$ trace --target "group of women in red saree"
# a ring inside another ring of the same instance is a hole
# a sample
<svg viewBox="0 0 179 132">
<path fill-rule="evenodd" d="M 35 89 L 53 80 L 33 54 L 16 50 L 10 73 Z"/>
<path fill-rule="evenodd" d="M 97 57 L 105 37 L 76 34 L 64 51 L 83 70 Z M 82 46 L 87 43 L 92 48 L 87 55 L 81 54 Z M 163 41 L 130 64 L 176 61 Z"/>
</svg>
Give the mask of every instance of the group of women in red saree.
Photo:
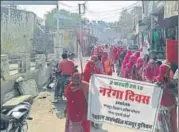
<svg viewBox="0 0 179 132">
<path fill-rule="evenodd" d="M 134 52 L 134 53 L 129 50 L 123 52 L 127 52 L 122 62 L 121 71 L 121 77 L 122 77 L 134 80 L 143 81 L 147 82 L 160 84 L 163 89 L 163 95 L 161 101 L 161 109 L 165 108 L 169 111 L 168 117 L 159 112 L 158 121 L 156 129 L 156 131 L 162 132 L 167 131 L 164 128 L 163 124 L 164 120 L 164 115 L 169 124 L 169 131 L 172 132 L 177 132 L 177 106 L 176 97 L 173 90 L 173 83 L 172 79 L 175 71 L 172 70 L 170 64 L 165 63 L 167 64 L 158 63 L 156 54 L 153 50 L 149 55 L 141 56 L 139 51 Z"/>
<path fill-rule="evenodd" d="M 67 116 L 66 121 L 66 125 L 65 132 L 90 132 L 91 122 L 87 120 L 87 99 L 89 84 L 88 84 L 92 75 L 95 74 L 99 74 L 112 75 L 112 62 L 109 58 L 108 53 L 104 52 L 100 55 L 102 56 L 93 55 L 87 63 L 86 64 L 83 73 L 74 73 L 72 76 L 71 84 L 67 85 L 65 95 L 67 100 L 66 111 Z"/>
<path fill-rule="evenodd" d="M 114 64 L 117 64 L 116 71 L 120 73 L 119 75 L 124 78 L 132 79 L 133 80 L 144 81 L 152 83 L 157 82 L 155 83 L 161 82 L 163 90 L 163 94 L 161 102 L 161 107 L 166 107 L 164 108 L 170 109 L 167 119 L 171 125 L 170 129 L 172 130 L 169 132 L 177 132 L 177 124 L 176 99 L 171 89 L 172 85 L 171 79 L 173 75 L 172 69 L 169 64 L 160 64 L 156 63 L 156 53 L 151 51 L 150 55 L 141 56 L 141 52 L 139 51 L 132 52 L 121 47 L 114 47 L 110 48 L 110 53 L 105 52 L 105 46 L 98 46 L 95 50 L 95 54 L 93 50 L 92 56 L 85 66 L 84 70 L 82 74 L 76 73 L 72 76 L 72 80 L 70 84 L 66 87 L 67 109 L 67 113 L 66 132 L 90 132 L 91 122 L 87 120 L 87 99 L 89 84 L 90 79 L 93 74 L 102 74 L 111 76 L 114 72 Z M 162 114 L 159 114 L 158 119 L 158 124 L 162 124 Z M 161 125 L 156 126 L 161 132 L 163 131 Z"/>
</svg>

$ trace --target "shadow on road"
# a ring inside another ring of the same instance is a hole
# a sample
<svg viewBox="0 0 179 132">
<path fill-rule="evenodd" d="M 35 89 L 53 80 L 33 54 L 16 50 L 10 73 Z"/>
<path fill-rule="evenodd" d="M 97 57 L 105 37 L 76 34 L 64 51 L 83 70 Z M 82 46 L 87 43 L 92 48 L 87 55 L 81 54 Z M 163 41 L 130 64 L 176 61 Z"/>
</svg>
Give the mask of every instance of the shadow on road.
<svg viewBox="0 0 179 132">
<path fill-rule="evenodd" d="M 61 119 L 64 118 L 65 118 L 65 117 L 64 111 L 66 106 L 66 101 L 62 100 L 57 103 L 52 103 L 53 109 L 55 110 L 56 114 L 57 117 Z"/>
<path fill-rule="evenodd" d="M 108 130 L 98 129 L 94 129 L 96 128 L 91 127 L 91 132 L 110 132 Z"/>
</svg>

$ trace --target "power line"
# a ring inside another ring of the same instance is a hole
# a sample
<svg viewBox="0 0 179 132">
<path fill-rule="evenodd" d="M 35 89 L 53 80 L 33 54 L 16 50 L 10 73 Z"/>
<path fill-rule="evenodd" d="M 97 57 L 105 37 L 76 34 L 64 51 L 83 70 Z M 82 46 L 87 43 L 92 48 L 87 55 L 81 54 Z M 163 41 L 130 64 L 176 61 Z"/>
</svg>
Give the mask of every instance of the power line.
<svg viewBox="0 0 179 132">
<path fill-rule="evenodd" d="M 114 17 L 112 16 L 117 15 L 118 15 L 124 10 L 129 10 L 133 8 L 136 4 L 137 3 L 133 4 L 131 7 L 131 5 L 125 8 L 120 9 L 120 13 L 119 10 L 117 10 L 119 11 L 112 14 L 107 14 L 99 15 L 97 16 L 101 19 Z"/>
<path fill-rule="evenodd" d="M 91 10 L 87 9 L 88 12 L 89 10 L 89 13 L 101 14 L 102 15 L 103 14 L 113 12 L 111 13 L 118 11 L 116 12 L 123 10 L 136 6 L 138 4 L 139 4 L 140 1 L 139 1 L 135 3 L 126 7 L 125 7 L 118 9 L 108 11 L 100 12 L 95 12 Z"/>
<path fill-rule="evenodd" d="M 78 11 L 78 7 L 76 6 L 72 6 L 62 2 L 60 2 L 58 3 L 66 7 L 70 8 L 71 11 Z"/>
<path fill-rule="evenodd" d="M 70 8 L 77 8 L 77 6 L 72 6 L 67 4 L 63 2 L 59 2 L 60 4 Z"/>
</svg>

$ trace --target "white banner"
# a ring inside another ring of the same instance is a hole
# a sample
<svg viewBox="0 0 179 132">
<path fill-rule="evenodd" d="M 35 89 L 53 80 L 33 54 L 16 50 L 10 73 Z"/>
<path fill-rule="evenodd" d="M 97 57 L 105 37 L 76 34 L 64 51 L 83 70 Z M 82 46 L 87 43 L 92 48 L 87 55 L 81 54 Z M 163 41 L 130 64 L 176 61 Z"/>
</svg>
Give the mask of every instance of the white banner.
<svg viewBox="0 0 179 132">
<path fill-rule="evenodd" d="M 90 82 L 88 106 L 88 119 L 96 123 L 100 123 L 104 122 L 113 124 L 134 129 L 136 129 L 149 132 L 154 132 L 156 122 L 158 114 L 158 111 L 160 107 L 160 103 L 162 94 L 162 89 L 153 84 L 137 81 L 121 78 L 112 77 L 101 75 L 93 75 Z"/>
</svg>

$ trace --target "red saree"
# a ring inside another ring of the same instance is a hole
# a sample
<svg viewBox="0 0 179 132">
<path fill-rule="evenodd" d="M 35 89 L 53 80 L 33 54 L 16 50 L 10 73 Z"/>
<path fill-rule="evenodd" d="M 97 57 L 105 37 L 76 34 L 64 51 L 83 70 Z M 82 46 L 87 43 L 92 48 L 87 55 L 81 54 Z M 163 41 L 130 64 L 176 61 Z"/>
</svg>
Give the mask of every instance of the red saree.
<svg viewBox="0 0 179 132">
<path fill-rule="evenodd" d="M 133 71 L 134 76 L 133 74 L 133 79 L 136 80 L 142 81 L 142 68 L 144 64 L 144 59 L 140 57 L 139 57 L 136 62 L 135 68 L 135 72 L 133 68 L 134 73 Z"/>
<path fill-rule="evenodd" d="M 90 121 L 87 120 L 87 101 L 85 97 L 86 96 L 85 93 L 87 93 L 88 89 L 88 85 L 89 86 L 86 82 L 82 82 L 82 83 L 79 89 L 75 91 L 72 91 L 72 84 L 69 84 L 66 88 L 65 95 L 66 93 L 67 103 L 66 108 L 67 112 L 66 125 L 65 132 L 90 132 Z M 84 87 L 84 91 L 83 89 Z"/>
<path fill-rule="evenodd" d="M 95 65 L 96 64 L 92 61 L 88 61 L 85 67 L 83 74 L 84 78 L 83 79 L 84 81 L 89 82 L 91 77 L 91 75 L 97 73 L 95 74 L 99 74 L 100 71 L 99 70 Z"/>
<path fill-rule="evenodd" d="M 132 54 L 133 53 L 129 50 L 128 49 L 126 56 L 125 55 L 124 59 L 122 63 L 122 69 L 121 67 L 122 76 L 125 77 L 126 77 L 126 65 L 128 64 L 130 57 Z"/>
<path fill-rule="evenodd" d="M 161 102 L 161 106 L 163 106 L 171 109 L 169 114 L 171 115 L 168 118 L 170 121 L 172 129 L 172 132 L 177 132 L 177 115 L 176 108 L 178 107 L 174 106 L 177 104 L 176 99 L 174 95 L 170 90 L 171 86 L 170 82 L 166 82 L 164 81 L 164 77 L 168 74 L 170 78 L 172 78 L 171 73 L 170 71 L 172 71 L 168 68 L 170 67 L 165 64 L 162 64 L 159 69 L 159 74 L 156 78 L 157 81 L 160 82 L 164 82 L 164 88 L 162 97 Z M 159 113 L 159 117 L 158 120 L 161 121 L 160 115 Z"/>
<path fill-rule="evenodd" d="M 133 72 L 132 74 L 133 70 L 132 72 L 133 68 L 133 67 L 136 61 L 136 57 L 135 56 L 131 56 L 129 61 L 130 62 L 126 64 L 126 69 L 125 70 L 126 76 L 125 77 L 129 79 L 132 79 L 132 76 Z"/>
<path fill-rule="evenodd" d="M 145 73 L 144 78 L 145 76 L 145 81 L 152 82 L 153 82 L 156 77 L 158 74 L 158 67 L 156 63 L 153 59 L 150 59 L 145 68 Z"/>
</svg>

